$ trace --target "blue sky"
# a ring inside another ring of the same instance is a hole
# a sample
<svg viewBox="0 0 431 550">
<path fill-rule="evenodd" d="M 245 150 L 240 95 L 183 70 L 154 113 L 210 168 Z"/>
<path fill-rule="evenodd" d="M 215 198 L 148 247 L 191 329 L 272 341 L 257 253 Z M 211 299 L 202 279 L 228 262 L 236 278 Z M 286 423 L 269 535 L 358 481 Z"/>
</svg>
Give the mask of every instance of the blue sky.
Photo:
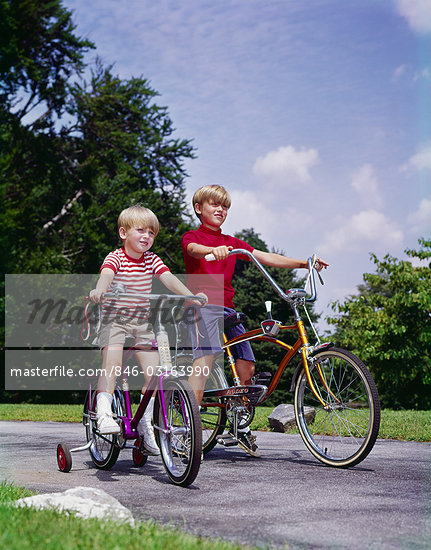
<svg viewBox="0 0 431 550">
<path fill-rule="evenodd" d="M 330 263 L 316 310 L 326 312 L 328 301 L 350 295 L 362 281 L 362 273 L 375 270 L 368 253 L 404 257 L 403 249 L 416 247 L 419 236 L 431 237 L 431 0 L 189 0 L 185 2 L 162 0 L 65 0 L 64 5 L 73 11 L 78 34 L 96 42 L 98 54 L 106 64 L 114 63 L 114 72 L 123 78 L 143 75 L 160 94 L 156 103 L 167 106 L 179 137 L 193 139 L 198 159 L 186 162 L 188 194 L 204 184 L 222 184 L 231 192 L 233 203 L 224 231 L 230 233 L 252 226 L 270 246 L 300 259 L 316 252 Z"/>
</svg>

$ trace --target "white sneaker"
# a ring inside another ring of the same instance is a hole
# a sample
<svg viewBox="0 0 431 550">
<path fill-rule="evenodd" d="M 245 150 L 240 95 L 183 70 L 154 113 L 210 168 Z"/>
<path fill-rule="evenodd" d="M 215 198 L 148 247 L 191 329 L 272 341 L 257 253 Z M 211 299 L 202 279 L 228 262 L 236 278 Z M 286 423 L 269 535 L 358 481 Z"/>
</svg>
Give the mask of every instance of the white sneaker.
<svg viewBox="0 0 431 550">
<path fill-rule="evenodd" d="M 112 414 L 104 413 L 97 415 L 97 428 L 101 435 L 119 434 L 121 430 L 120 426 L 114 421 Z"/>
<path fill-rule="evenodd" d="M 153 428 L 151 424 L 147 422 L 145 418 L 142 418 L 138 424 L 138 431 L 139 435 L 143 437 L 143 446 L 146 451 L 150 454 L 154 456 L 160 456 L 160 451 L 158 447 L 155 439 L 154 432 Z"/>
</svg>

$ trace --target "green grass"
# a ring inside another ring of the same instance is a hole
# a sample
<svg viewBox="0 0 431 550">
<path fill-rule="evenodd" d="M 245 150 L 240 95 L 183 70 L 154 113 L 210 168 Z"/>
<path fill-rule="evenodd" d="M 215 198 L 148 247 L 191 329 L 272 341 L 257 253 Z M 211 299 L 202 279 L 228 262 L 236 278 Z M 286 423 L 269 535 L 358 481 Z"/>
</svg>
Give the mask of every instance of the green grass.
<svg viewBox="0 0 431 550">
<path fill-rule="evenodd" d="M 34 495 L 35 493 L 28 490 L 22 487 L 18 487 L 12 484 L 7 483 L 3 482 L 0 485 L 0 505 L 16 500 L 30 496 Z"/>
<path fill-rule="evenodd" d="M 161 527 L 152 521 L 136 523 L 134 527 L 127 524 L 119 524 L 115 522 L 77 518 L 73 514 L 61 513 L 51 510 L 38 511 L 31 508 L 16 508 L 5 503 L 32 494 L 25 489 L 1 482 L 0 487 L 0 548 L 11 550 L 33 550 L 38 547 L 47 550 L 98 550 L 115 549 L 140 550 L 144 547 L 150 550 L 178 549 L 187 550 L 239 550 L 245 548 L 231 543 L 192 536 L 177 529 Z"/>
<path fill-rule="evenodd" d="M 379 434 L 379 438 L 384 439 L 395 439 L 408 441 L 431 442 L 431 411 L 411 411 L 413 410 L 401 411 L 383 410 L 381 414 L 381 422 Z M 251 430 L 271 431 L 267 418 L 274 408 L 270 407 L 257 407 L 255 417 L 251 425 Z M 298 433 L 296 426 L 290 433 Z"/>
<path fill-rule="evenodd" d="M 419 441 L 431 441 L 431 411 L 399 411 L 383 410 L 379 438 Z M 82 422 L 82 405 L 45 405 L 23 404 L 0 404 L 0 420 L 43 421 L 68 422 Z M 251 426 L 252 430 L 270 431 L 267 418 L 272 411 L 274 407 L 257 407 L 255 418 Z M 291 433 L 297 433 L 296 429 Z"/>
<path fill-rule="evenodd" d="M 83 405 L 67 405 L 63 404 L 59 405 L 20 404 L 9 404 L 0 404 L 0 420 L 40 421 L 69 422 L 82 422 Z"/>
</svg>

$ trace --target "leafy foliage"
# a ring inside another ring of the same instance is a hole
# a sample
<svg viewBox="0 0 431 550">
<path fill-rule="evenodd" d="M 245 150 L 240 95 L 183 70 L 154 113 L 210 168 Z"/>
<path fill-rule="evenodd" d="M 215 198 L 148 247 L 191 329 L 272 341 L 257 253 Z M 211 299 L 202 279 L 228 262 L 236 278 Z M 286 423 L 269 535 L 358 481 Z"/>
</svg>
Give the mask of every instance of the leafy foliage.
<svg viewBox="0 0 431 550">
<path fill-rule="evenodd" d="M 161 230 L 153 248 L 174 271 L 184 271 L 180 243 L 181 235 L 193 225 L 185 212 L 184 159 L 194 157 L 191 141 L 173 136 L 175 130 L 166 107 L 156 104 L 158 94 L 144 78 L 121 79 L 98 61 L 90 68 L 84 61 L 84 55 L 94 44 L 76 36 L 70 13 L 59 0 L 0 0 L 0 193 L 4 207 L 1 217 L 0 251 L 4 273 L 97 273 L 105 254 L 120 245 L 117 230 L 117 218 L 122 209 L 139 202 L 153 210 L 159 218 Z"/>
<path fill-rule="evenodd" d="M 328 321 L 336 327 L 335 338 L 343 345 L 353 350 L 369 367 L 377 384 L 383 407 L 426 409 L 431 407 L 431 263 L 431 240 L 419 239 L 420 250 L 405 250 L 409 257 L 422 260 L 428 265 L 418 265 L 419 262 L 399 260 L 387 254 L 382 261 L 372 254 L 377 273 L 372 274 L 368 273 L 364 274 L 364 284 L 358 288 L 359 293 L 348 298 L 344 303 L 336 302 L 332 308 L 339 314 Z"/>
<path fill-rule="evenodd" d="M 3 36 L 0 76 L 0 89 L 5 99 L 0 108 L 0 159 L 1 193 L 5 206 L 2 222 L 9 230 L 0 236 L 0 248 L 6 272 L 45 273 L 97 272 L 105 254 L 119 245 L 116 223 L 119 212 L 131 204 L 140 202 L 157 212 L 162 228 L 153 250 L 161 254 L 174 271 L 182 269 L 180 237 L 191 226 L 184 212 L 184 176 L 183 159 L 193 157 L 191 141 L 173 138 L 174 129 L 166 108 L 155 104 L 156 93 L 143 78 L 120 79 L 98 61 L 90 73 L 88 82 L 82 79 L 83 53 L 93 45 L 74 36 L 70 13 L 56 0 L 45 2 L 1 1 Z M 24 98 L 26 106 L 17 108 Z M 28 115 L 34 110 L 31 122 Z"/>
<path fill-rule="evenodd" d="M 43 2 L 36 0 L 0 0 L 0 97 L 2 102 L 13 108 L 17 116 L 20 120 L 32 110 L 42 103 L 48 106 L 48 111 L 44 113 L 44 117 L 54 111 L 59 115 L 63 110 L 68 94 L 68 80 L 72 75 L 80 73 L 84 69 L 83 56 L 86 50 L 95 47 L 91 41 L 81 39 L 74 34 L 75 27 L 68 12 L 58 0 L 47 0 Z"/>
</svg>

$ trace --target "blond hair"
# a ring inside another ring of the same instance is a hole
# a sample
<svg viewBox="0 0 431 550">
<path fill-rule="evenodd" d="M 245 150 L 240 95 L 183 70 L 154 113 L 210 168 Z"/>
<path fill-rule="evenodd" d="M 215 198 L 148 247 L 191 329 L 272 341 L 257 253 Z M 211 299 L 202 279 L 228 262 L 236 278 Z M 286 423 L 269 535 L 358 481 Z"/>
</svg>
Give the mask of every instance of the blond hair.
<svg viewBox="0 0 431 550">
<path fill-rule="evenodd" d="M 137 204 L 123 210 L 120 214 L 118 220 L 118 228 L 123 227 L 126 231 L 135 227 L 150 228 L 157 235 L 159 231 L 159 223 L 155 214 L 149 209 L 139 204 Z"/>
<path fill-rule="evenodd" d="M 200 215 L 196 213 L 195 204 L 202 205 L 206 201 L 212 201 L 216 203 L 230 208 L 231 204 L 231 198 L 227 190 L 223 187 L 219 185 L 208 185 L 200 188 L 194 193 L 192 201 L 192 205 L 195 212 L 198 218 L 200 218 Z"/>
</svg>

